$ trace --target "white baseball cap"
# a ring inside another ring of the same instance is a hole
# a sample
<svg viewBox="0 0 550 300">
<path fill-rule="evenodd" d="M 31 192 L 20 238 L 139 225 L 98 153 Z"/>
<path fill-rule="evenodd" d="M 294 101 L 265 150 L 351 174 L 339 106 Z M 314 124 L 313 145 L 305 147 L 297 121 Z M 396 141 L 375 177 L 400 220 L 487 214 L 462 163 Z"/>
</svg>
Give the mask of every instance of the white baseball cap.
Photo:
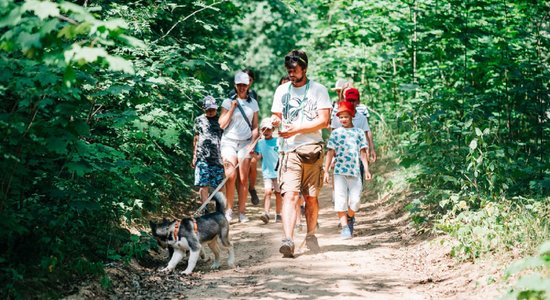
<svg viewBox="0 0 550 300">
<path fill-rule="evenodd" d="M 235 74 L 234 83 L 237 84 L 244 84 L 248 85 L 250 83 L 250 79 L 248 74 L 241 71 L 239 71 Z"/>
<path fill-rule="evenodd" d="M 266 118 L 262 120 L 260 125 L 260 129 L 266 128 L 269 129 L 273 129 L 272 121 L 271 118 Z"/>
<path fill-rule="evenodd" d="M 339 90 L 341 90 L 346 83 L 348 83 L 348 81 L 344 79 L 338 79 L 335 84 L 335 87 L 331 89 L 334 91 Z"/>
</svg>

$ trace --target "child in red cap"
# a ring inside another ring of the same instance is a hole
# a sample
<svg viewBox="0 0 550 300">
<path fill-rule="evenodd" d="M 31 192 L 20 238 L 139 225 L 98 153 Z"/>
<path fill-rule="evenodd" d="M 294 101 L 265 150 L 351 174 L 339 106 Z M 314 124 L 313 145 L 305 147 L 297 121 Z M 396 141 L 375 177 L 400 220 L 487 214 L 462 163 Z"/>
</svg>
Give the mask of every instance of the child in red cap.
<svg viewBox="0 0 550 300">
<path fill-rule="evenodd" d="M 360 172 L 360 163 L 362 162 L 364 166 L 364 178 L 369 181 L 371 177 L 368 166 L 367 154 L 368 144 L 363 130 L 353 126 L 353 118 L 355 115 L 355 108 L 352 102 L 343 101 L 338 104 L 338 111 L 336 115 L 342 126 L 336 129 L 332 132 L 327 145 L 327 153 L 325 163 L 325 170 L 328 170 L 334 157 L 335 158 L 334 177 L 334 206 L 338 216 L 342 228 L 341 235 L 342 239 L 349 239 L 353 237 L 353 227 L 355 220 L 355 212 L 359 209 L 362 186 L 362 181 Z M 324 172 L 324 182 L 328 184 L 330 176 L 328 172 Z"/>
</svg>

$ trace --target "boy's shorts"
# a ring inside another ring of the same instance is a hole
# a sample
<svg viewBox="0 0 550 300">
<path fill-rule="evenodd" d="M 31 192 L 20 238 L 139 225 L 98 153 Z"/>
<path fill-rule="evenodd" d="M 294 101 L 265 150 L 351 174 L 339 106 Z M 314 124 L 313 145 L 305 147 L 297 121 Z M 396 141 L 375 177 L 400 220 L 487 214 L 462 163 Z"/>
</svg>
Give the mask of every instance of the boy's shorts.
<svg viewBox="0 0 550 300">
<path fill-rule="evenodd" d="M 251 157 L 249 152 L 247 150 L 247 146 L 251 143 L 251 139 L 243 140 L 238 140 L 227 138 L 222 136 L 220 144 L 220 149 L 221 155 L 224 160 L 227 160 L 235 156 L 239 160 L 249 158 Z"/>
<path fill-rule="evenodd" d="M 216 188 L 224 179 L 224 169 L 222 165 L 216 164 L 209 164 L 203 161 L 197 161 L 195 169 L 195 185 L 200 187 L 209 186 Z"/>
<path fill-rule="evenodd" d="M 307 164 L 303 163 L 296 152 L 289 152 L 284 154 L 281 165 L 279 169 L 279 173 L 281 192 L 283 194 L 287 192 L 301 192 L 303 196 L 318 197 L 323 181 L 323 154 L 314 164 Z"/>
<path fill-rule="evenodd" d="M 264 178 L 264 190 L 267 191 L 273 191 L 277 193 L 280 193 L 281 191 L 278 182 L 277 178 Z"/>
<path fill-rule="evenodd" d="M 333 182 L 334 188 L 334 207 L 335 211 L 339 212 L 348 211 L 348 208 L 354 211 L 358 211 L 360 204 L 360 199 L 362 188 L 362 184 L 361 177 L 357 176 L 336 175 L 335 173 Z"/>
</svg>

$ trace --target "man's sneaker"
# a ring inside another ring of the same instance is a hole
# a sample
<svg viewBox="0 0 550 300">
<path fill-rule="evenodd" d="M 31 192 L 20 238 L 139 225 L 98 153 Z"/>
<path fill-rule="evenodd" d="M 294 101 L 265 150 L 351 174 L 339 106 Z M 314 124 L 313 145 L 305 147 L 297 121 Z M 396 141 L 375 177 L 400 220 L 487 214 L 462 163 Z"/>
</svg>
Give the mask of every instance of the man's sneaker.
<svg viewBox="0 0 550 300">
<path fill-rule="evenodd" d="M 349 225 L 348 226 L 344 226 L 344 227 L 341 231 L 341 238 L 345 240 L 353 238 L 350 230 Z"/>
<path fill-rule="evenodd" d="M 294 244 L 292 240 L 288 239 L 283 239 L 282 242 L 282 244 L 279 250 L 280 253 L 283 254 L 283 257 L 287 258 L 291 258 L 295 255 L 293 255 L 294 251 Z"/>
<path fill-rule="evenodd" d="M 276 214 L 275 221 L 277 223 L 282 223 L 282 218 L 280 214 Z"/>
<path fill-rule="evenodd" d="M 306 236 L 306 245 L 312 252 L 316 253 L 320 251 L 320 247 L 319 246 L 318 241 L 315 235 L 310 235 Z"/>
<path fill-rule="evenodd" d="M 348 228 L 349 226 L 350 233 L 352 237 L 353 235 L 355 219 L 355 215 L 354 217 L 347 216 Z"/>
<path fill-rule="evenodd" d="M 258 205 L 260 201 L 260 200 L 255 189 L 250 189 L 249 192 L 251 197 L 251 201 L 253 205 Z"/>
<path fill-rule="evenodd" d="M 225 214 L 226 220 L 227 218 L 228 223 L 231 223 L 232 219 L 232 212 L 233 214 L 232 210 L 228 209 L 229 210 L 226 210 Z"/>
<path fill-rule="evenodd" d="M 241 223 L 245 223 L 249 222 L 249 221 L 248 217 L 244 214 L 240 213 L 242 214 L 239 214 L 239 222 Z"/>
<path fill-rule="evenodd" d="M 263 224 L 268 224 L 270 219 L 269 214 L 265 212 L 260 216 L 260 219 L 265 223 Z"/>
</svg>

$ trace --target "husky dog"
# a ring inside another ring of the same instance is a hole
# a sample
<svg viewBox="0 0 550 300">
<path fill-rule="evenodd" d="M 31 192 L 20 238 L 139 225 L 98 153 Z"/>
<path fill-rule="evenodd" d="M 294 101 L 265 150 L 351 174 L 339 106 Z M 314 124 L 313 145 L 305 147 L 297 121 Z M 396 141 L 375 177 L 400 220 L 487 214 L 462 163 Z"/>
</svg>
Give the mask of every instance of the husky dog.
<svg viewBox="0 0 550 300">
<path fill-rule="evenodd" d="M 190 250 L 188 265 L 186 269 L 181 273 L 188 275 L 192 273 L 195 267 L 201 252 L 202 244 L 208 244 L 208 245 L 216 257 L 210 269 L 218 269 L 220 266 L 220 246 L 228 250 L 228 263 L 229 267 L 234 267 L 234 251 L 232 243 L 229 240 L 229 224 L 224 214 L 226 201 L 224 195 L 218 192 L 213 198 L 216 203 L 216 211 L 202 216 L 195 219 L 191 218 L 184 218 L 180 221 L 176 221 L 169 222 L 166 220 L 162 223 L 158 224 L 150 222 L 152 233 L 159 243 L 163 248 L 170 247 L 174 252 L 167 266 L 160 271 L 163 272 L 170 272 L 174 270 L 177 265 L 185 256 L 186 250 Z"/>
</svg>

